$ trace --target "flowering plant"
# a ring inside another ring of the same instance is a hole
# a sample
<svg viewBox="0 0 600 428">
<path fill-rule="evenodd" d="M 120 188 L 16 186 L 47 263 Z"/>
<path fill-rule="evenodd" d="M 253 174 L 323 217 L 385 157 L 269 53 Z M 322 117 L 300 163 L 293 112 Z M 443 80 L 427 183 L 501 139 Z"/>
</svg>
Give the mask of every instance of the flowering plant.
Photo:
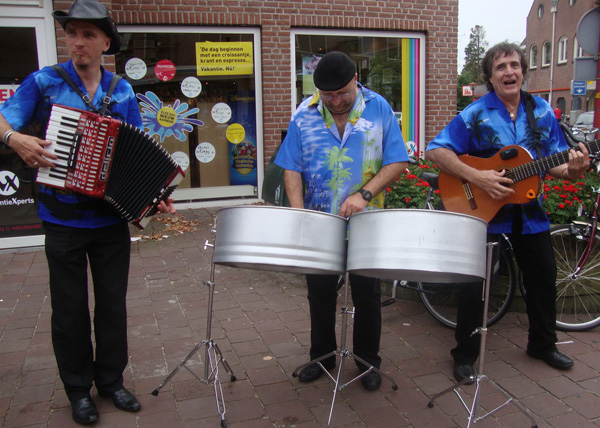
<svg viewBox="0 0 600 428">
<path fill-rule="evenodd" d="M 409 165 L 396 182 L 386 189 L 387 191 L 385 202 L 385 208 L 391 209 L 402 208 L 408 208 L 423 209 L 426 198 L 431 186 L 419 176 L 426 171 L 439 175 L 439 170 L 433 163 L 419 158 L 416 163 Z M 433 205 L 436 207 L 440 199 L 439 190 L 435 190 Z"/>
<path fill-rule="evenodd" d="M 544 193 L 542 197 L 543 202 L 543 206 L 547 213 L 552 224 L 562 224 L 570 222 L 578 218 L 578 209 L 582 204 L 587 212 L 591 212 L 595 201 L 595 196 L 592 187 L 597 188 L 600 182 L 598 175 L 595 171 L 590 171 L 581 179 L 574 182 L 557 179 L 548 175 L 543 183 Z"/>
<path fill-rule="evenodd" d="M 564 224 L 577 219 L 579 206 L 583 204 L 586 211 L 590 212 L 593 208 L 595 197 L 592 187 L 596 188 L 600 187 L 600 178 L 596 172 L 592 170 L 581 179 L 573 182 L 559 179 L 547 175 L 542 184 L 544 192 L 542 196 L 543 206 L 547 213 L 552 224 Z M 410 164 L 397 181 L 388 187 L 385 202 L 385 209 L 406 208 L 423 209 L 426 198 L 430 188 L 429 184 L 420 178 L 421 174 L 425 171 L 438 174 L 439 170 L 434 164 L 426 160 L 418 159 L 416 163 Z M 437 207 L 440 200 L 439 190 L 434 193 L 433 207 Z"/>
</svg>

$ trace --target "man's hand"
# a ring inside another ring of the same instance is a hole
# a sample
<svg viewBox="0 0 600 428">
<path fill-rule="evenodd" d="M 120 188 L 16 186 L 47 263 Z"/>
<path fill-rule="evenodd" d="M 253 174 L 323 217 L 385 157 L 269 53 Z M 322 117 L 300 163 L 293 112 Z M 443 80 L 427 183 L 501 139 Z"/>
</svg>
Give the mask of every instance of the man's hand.
<svg viewBox="0 0 600 428">
<path fill-rule="evenodd" d="M 347 198 L 343 203 L 340 209 L 339 215 L 343 217 L 348 217 L 353 214 L 364 211 L 368 203 L 362 196 L 360 193 L 354 193 Z"/>
<path fill-rule="evenodd" d="M 55 165 L 50 161 L 58 157 L 44 148 L 53 143 L 45 141 L 35 137 L 20 133 L 14 132 L 9 139 L 9 147 L 13 149 L 23 160 L 27 165 L 33 168 L 46 167 L 54 167 Z"/>
<path fill-rule="evenodd" d="M 175 199 L 169 198 L 165 201 L 161 201 L 157 206 L 157 209 L 159 213 L 166 213 L 175 214 L 176 210 L 173 204 Z"/>
<path fill-rule="evenodd" d="M 501 200 L 515 193 L 513 189 L 509 187 L 514 181 L 504 176 L 507 171 L 503 170 L 499 172 L 494 170 L 484 170 L 478 172 L 475 179 L 472 182 L 491 196 L 495 200 Z"/>
<path fill-rule="evenodd" d="M 584 144 L 580 142 L 578 144 L 580 150 L 578 151 L 571 149 L 569 152 L 569 159 L 567 169 L 565 175 L 569 178 L 573 180 L 578 178 L 582 176 L 588 171 L 590 163 L 589 160 L 589 153 Z"/>
</svg>

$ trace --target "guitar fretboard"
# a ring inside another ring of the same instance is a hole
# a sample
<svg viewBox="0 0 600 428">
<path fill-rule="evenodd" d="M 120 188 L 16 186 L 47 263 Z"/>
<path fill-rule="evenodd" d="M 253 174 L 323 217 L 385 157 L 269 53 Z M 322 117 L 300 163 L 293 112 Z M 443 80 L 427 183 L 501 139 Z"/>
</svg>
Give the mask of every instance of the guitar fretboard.
<svg viewBox="0 0 600 428">
<path fill-rule="evenodd" d="M 530 177 L 541 173 L 568 162 L 569 158 L 569 150 L 564 151 L 541 159 L 537 159 L 510 169 L 507 171 L 506 176 L 514 181 L 520 181 Z M 589 143 L 584 143 L 589 153 L 596 153 L 600 151 L 600 139 Z"/>
</svg>

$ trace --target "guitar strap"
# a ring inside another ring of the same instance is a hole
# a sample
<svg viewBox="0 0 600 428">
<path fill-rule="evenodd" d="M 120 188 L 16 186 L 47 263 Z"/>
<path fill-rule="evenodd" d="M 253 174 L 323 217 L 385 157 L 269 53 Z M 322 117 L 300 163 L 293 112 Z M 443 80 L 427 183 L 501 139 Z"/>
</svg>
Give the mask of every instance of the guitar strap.
<svg viewBox="0 0 600 428">
<path fill-rule="evenodd" d="M 529 125 L 532 131 L 538 155 L 538 159 L 542 159 L 543 155 L 541 139 L 541 133 L 537 126 L 537 122 L 535 118 L 534 111 L 536 105 L 535 100 L 532 95 L 528 92 L 522 91 L 527 116 Z M 546 171 L 542 175 L 542 179 L 540 183 L 540 187 L 538 193 L 538 200 L 541 200 L 543 193 L 543 181 L 546 175 Z"/>
<path fill-rule="evenodd" d="M 59 75 L 82 99 L 92 111 L 106 117 L 108 107 L 110 104 L 112 95 L 116 86 L 122 77 L 114 73 L 113 76 L 105 97 L 104 97 L 102 106 L 99 110 L 93 105 L 89 96 L 83 93 L 64 69 L 57 64 L 52 66 L 52 67 Z"/>
<path fill-rule="evenodd" d="M 537 123 L 534 114 L 534 110 L 536 106 L 535 100 L 531 94 L 525 91 L 522 91 L 523 96 L 529 125 L 532 131 L 534 138 L 538 155 L 540 159 L 543 157 L 541 139 L 540 141 L 541 133 L 537 127 Z"/>
</svg>

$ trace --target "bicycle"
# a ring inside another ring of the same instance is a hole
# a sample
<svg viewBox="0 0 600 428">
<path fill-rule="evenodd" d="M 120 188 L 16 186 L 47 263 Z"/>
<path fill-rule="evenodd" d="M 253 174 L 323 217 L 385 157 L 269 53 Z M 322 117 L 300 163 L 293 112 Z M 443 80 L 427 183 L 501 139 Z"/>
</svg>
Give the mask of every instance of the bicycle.
<svg viewBox="0 0 600 428">
<path fill-rule="evenodd" d="M 575 220 L 568 224 L 555 225 L 550 230 L 557 267 L 557 328 L 566 331 L 585 331 L 600 325 L 600 231 L 598 225 L 598 218 L 600 203 L 600 186 L 596 188 L 592 187 L 592 191 L 597 195 L 591 212 L 586 212 L 582 204 L 579 208 L 578 217 L 583 217 L 585 221 Z M 600 174 L 600 157 L 596 154 L 590 154 L 590 159 L 596 173 Z M 588 131 L 578 131 L 585 135 L 585 142 L 588 143 L 588 137 L 596 133 L 599 129 L 592 129 Z M 577 141 L 573 138 L 569 142 L 572 146 Z"/>
<path fill-rule="evenodd" d="M 499 257 L 495 258 L 496 261 L 492 267 L 492 282 L 490 288 L 490 295 L 488 313 L 488 326 L 492 326 L 501 319 L 508 310 L 513 300 L 516 290 L 519 285 L 519 279 L 511 243 L 503 234 L 499 247 Z M 394 281 L 394 294 L 396 286 L 416 290 L 427 311 L 437 320 L 444 325 L 450 328 L 456 328 L 456 319 L 459 288 L 466 284 L 439 283 L 425 283 L 419 282 L 415 284 L 405 281 Z M 429 210 L 435 210 L 434 203 L 434 193 L 438 188 L 438 174 L 423 172 L 420 177 L 430 185 L 423 208 Z"/>
</svg>

